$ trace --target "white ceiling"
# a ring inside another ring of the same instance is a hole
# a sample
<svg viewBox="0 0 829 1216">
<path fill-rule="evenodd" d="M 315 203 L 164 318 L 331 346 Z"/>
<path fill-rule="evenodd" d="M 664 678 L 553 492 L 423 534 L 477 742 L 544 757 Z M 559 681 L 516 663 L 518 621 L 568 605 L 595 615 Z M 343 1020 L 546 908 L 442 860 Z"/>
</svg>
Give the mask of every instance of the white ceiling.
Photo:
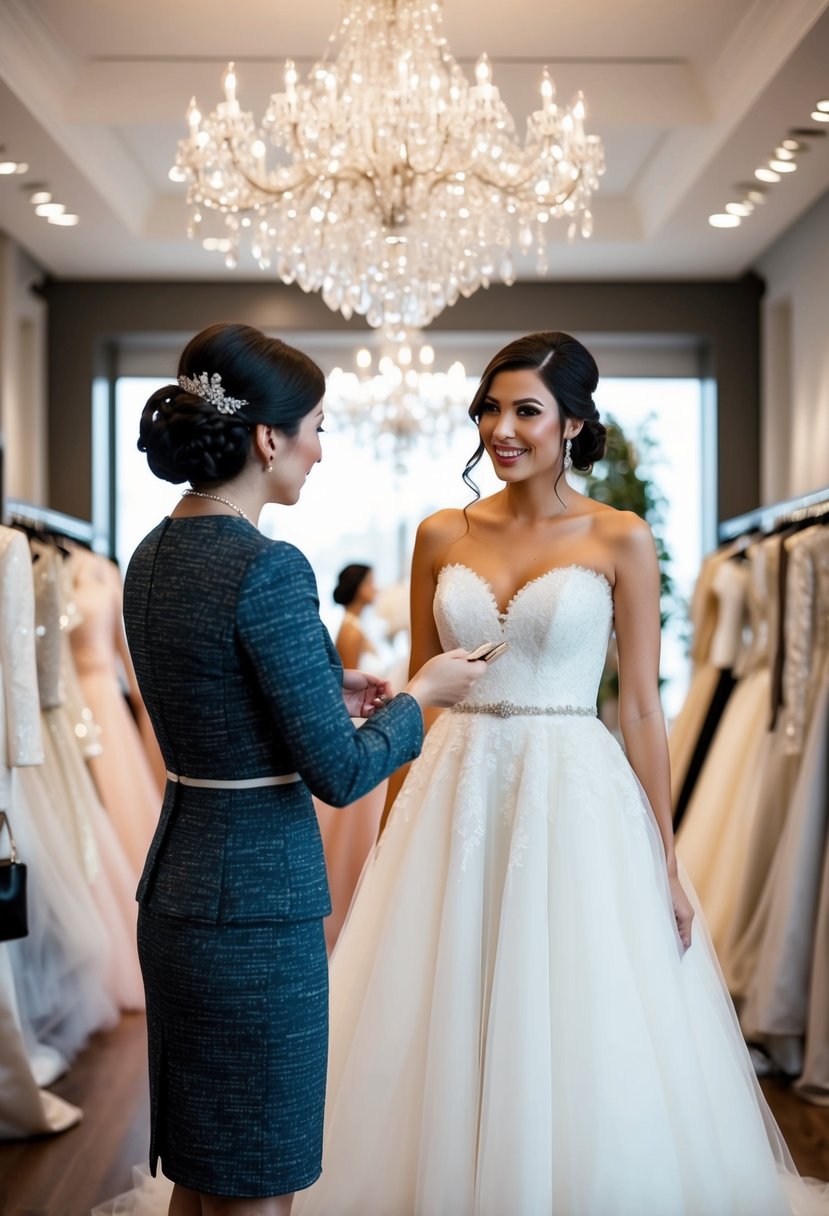
<svg viewBox="0 0 829 1216">
<path fill-rule="evenodd" d="M 589 124 L 604 140 L 608 168 L 596 200 L 594 238 L 571 246 L 551 223 L 550 266 L 555 278 L 726 277 L 744 272 L 829 186 L 829 123 L 822 128 L 808 118 L 816 100 L 829 96 L 829 0 L 548 0 L 443 0 L 445 29 L 452 52 L 467 66 L 485 49 L 494 63 L 494 77 L 520 126 L 534 103 L 542 66 L 548 62 L 562 96 L 582 88 L 587 95 Z M 0 0 L 0 141 L 9 157 L 31 165 L 25 177 L 0 177 L 0 225 L 49 271 L 62 278 L 260 278 L 249 255 L 231 272 L 217 256 L 186 240 L 184 190 L 167 179 L 191 93 L 208 109 L 219 99 L 222 64 L 235 58 L 243 107 L 261 113 L 269 93 L 279 87 L 285 57 L 310 67 L 338 23 L 339 0 L 292 6 L 276 0 L 81 0 Z M 771 189 L 766 203 L 737 230 L 712 230 L 706 217 L 740 195 L 735 190 L 795 126 L 825 131 L 799 159 L 799 169 Z M 35 217 L 23 183 L 40 182 L 82 220 L 76 228 L 56 228 Z"/>
</svg>

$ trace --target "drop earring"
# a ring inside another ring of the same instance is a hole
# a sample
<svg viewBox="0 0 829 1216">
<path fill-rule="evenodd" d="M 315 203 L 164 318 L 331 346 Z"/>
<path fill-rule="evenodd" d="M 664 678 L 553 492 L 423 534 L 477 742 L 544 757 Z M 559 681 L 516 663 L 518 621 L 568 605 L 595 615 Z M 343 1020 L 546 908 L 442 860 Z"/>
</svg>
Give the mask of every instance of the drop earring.
<svg viewBox="0 0 829 1216">
<path fill-rule="evenodd" d="M 566 473 L 573 467 L 572 452 L 572 438 L 567 438 L 565 445 L 565 449 L 563 463 L 564 472 Z"/>
</svg>

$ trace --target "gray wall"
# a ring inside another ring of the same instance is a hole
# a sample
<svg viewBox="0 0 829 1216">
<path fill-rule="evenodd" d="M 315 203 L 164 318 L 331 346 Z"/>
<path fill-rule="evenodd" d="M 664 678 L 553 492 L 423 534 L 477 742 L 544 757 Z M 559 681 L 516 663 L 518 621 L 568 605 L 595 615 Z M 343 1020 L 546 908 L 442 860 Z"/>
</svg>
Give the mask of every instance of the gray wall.
<svg viewBox="0 0 829 1216">
<path fill-rule="evenodd" d="M 717 391 L 718 517 L 722 520 L 752 509 L 759 504 L 760 436 L 759 399 L 759 314 L 763 282 L 752 274 L 737 281 L 710 282 L 578 283 L 524 283 L 481 291 L 441 314 L 431 331 L 491 331 L 499 335 L 562 328 L 585 336 L 591 333 L 662 339 L 673 334 L 699 342 L 701 374 L 712 379 Z M 50 506 L 78 517 L 92 518 L 92 388 L 95 377 L 111 378 L 119 345 L 131 336 L 186 339 L 205 325 L 222 320 L 245 322 L 284 336 L 316 330 L 354 333 L 356 341 L 367 330 L 361 321 L 346 322 L 315 297 L 265 279 L 252 283 L 192 283 L 57 281 L 47 284 L 49 311 L 49 400 Z"/>
</svg>

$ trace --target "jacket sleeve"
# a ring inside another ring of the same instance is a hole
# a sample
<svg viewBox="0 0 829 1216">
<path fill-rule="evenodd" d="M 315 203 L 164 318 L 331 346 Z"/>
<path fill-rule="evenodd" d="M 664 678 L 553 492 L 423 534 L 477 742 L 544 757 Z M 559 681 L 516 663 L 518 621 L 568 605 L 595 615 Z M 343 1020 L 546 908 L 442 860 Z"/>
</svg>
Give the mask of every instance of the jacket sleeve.
<svg viewBox="0 0 829 1216">
<path fill-rule="evenodd" d="M 285 543 L 273 543 L 253 560 L 242 585 L 236 616 L 237 635 L 270 710 L 275 727 L 290 752 L 297 770 L 311 791 L 332 806 L 344 806 L 362 796 L 391 773 L 420 753 L 423 737 L 423 720 L 418 702 L 402 693 L 356 730 L 344 707 L 341 685 L 331 664 L 327 633 L 320 617 L 315 579 L 309 563 L 297 549 Z"/>
</svg>

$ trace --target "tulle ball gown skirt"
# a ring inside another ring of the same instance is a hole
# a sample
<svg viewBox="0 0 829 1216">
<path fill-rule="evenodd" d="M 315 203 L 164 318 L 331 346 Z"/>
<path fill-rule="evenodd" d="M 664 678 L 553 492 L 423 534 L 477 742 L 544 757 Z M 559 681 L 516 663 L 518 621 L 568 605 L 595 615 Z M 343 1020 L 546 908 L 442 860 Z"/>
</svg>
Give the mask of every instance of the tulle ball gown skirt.
<svg viewBox="0 0 829 1216">
<path fill-rule="evenodd" d="M 331 1037 L 322 1178 L 294 1201 L 294 1216 L 766 1216 L 829 1211 L 829 1194 L 799 1179 L 759 1090 L 700 914 L 691 948 L 683 954 L 673 919 L 662 844 L 651 810 L 621 750 L 599 721 L 587 716 L 509 717 L 445 713 L 434 728 L 400 795 L 383 838 L 369 863 L 332 962 Z"/>
</svg>

